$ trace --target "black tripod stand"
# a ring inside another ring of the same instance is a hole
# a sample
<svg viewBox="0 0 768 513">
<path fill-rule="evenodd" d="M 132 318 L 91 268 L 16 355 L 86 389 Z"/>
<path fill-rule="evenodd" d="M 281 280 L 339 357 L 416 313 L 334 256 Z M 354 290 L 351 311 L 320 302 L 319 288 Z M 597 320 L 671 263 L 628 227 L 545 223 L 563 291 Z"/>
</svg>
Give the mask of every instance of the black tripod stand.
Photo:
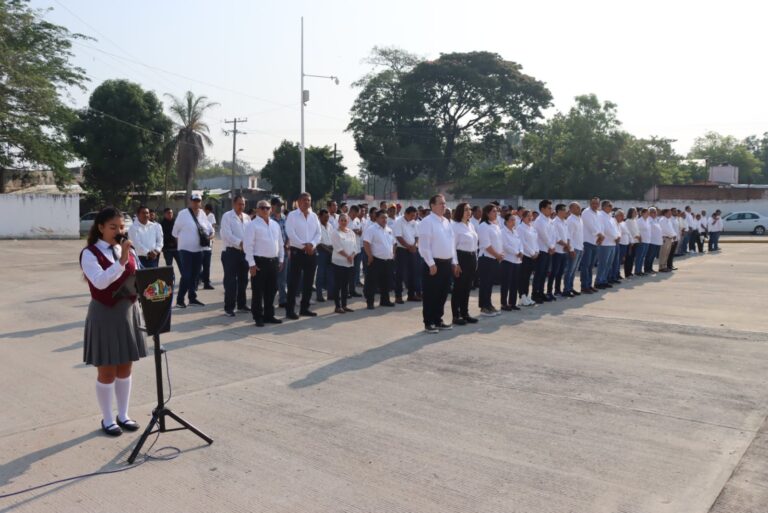
<svg viewBox="0 0 768 513">
<path fill-rule="evenodd" d="M 162 368 L 161 361 L 162 355 L 165 351 L 160 344 L 159 335 L 154 333 L 153 337 L 154 343 L 154 355 L 156 375 L 157 397 L 158 403 L 153 411 L 152 418 L 141 437 L 138 441 L 127 461 L 130 465 L 134 462 L 141 448 L 151 434 L 158 432 L 162 433 L 187 429 L 191 431 L 209 444 L 213 443 L 212 439 L 166 407 L 164 403 L 164 396 L 162 378 Z M 168 429 L 166 426 L 166 415 L 184 427 L 172 428 Z M 153 429 L 157 426 L 157 430 Z"/>
</svg>

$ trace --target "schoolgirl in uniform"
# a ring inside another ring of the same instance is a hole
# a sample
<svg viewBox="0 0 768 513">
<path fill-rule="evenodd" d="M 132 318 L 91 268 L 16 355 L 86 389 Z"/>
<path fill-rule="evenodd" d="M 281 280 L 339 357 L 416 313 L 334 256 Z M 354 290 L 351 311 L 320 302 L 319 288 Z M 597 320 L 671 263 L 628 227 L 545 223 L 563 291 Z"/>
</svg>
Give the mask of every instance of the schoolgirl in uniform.
<svg viewBox="0 0 768 513">
<path fill-rule="evenodd" d="M 139 425 L 127 415 L 131 390 L 131 370 L 133 362 L 146 355 L 146 346 L 144 336 L 140 329 L 140 312 L 136 304 L 135 279 L 138 260 L 129 240 L 124 237 L 123 217 L 120 211 L 112 207 L 106 207 L 97 214 L 87 239 L 87 245 L 80 254 L 80 264 L 92 296 L 85 322 L 84 339 L 84 362 L 97 368 L 96 396 L 103 415 L 101 430 L 109 436 L 120 436 L 123 430 L 134 431 L 139 430 Z M 113 393 L 117 400 L 117 418 L 113 417 L 112 402 Z"/>
</svg>

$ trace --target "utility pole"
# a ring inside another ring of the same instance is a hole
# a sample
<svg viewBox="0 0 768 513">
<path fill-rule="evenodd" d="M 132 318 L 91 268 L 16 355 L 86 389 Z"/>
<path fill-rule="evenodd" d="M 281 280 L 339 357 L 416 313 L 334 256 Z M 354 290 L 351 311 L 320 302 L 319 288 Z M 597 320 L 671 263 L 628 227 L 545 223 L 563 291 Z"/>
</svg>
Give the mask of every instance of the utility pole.
<svg viewBox="0 0 768 513">
<path fill-rule="evenodd" d="M 237 134 L 240 133 L 246 134 L 241 129 L 240 132 L 237 128 L 237 123 L 244 123 L 248 121 L 247 118 L 235 118 L 231 120 L 225 120 L 225 124 L 233 124 L 233 129 L 224 131 L 228 136 L 231 132 L 233 136 L 232 159 L 232 167 L 231 184 L 230 199 L 234 199 L 235 191 L 235 181 L 236 159 L 236 155 L 237 151 L 236 146 L 236 142 Z"/>
</svg>

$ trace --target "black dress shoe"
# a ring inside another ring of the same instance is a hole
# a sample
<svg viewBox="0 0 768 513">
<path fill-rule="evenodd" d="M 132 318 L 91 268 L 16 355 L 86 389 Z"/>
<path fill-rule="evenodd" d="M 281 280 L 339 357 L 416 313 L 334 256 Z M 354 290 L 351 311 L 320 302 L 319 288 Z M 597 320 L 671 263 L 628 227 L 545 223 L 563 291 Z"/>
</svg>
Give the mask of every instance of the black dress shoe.
<svg viewBox="0 0 768 513">
<path fill-rule="evenodd" d="M 261 319 L 256 319 L 255 321 L 255 325 L 258 327 L 263 327 L 264 325 L 264 321 Z"/>
<path fill-rule="evenodd" d="M 301 310 L 300 312 L 300 316 L 311 317 L 316 317 L 317 315 L 317 313 L 307 309 L 305 310 Z"/>
<path fill-rule="evenodd" d="M 209 283 L 207 284 L 205 284 L 203 288 L 205 290 L 214 290 L 214 287 Z"/>
<path fill-rule="evenodd" d="M 176 304 L 176 308 L 183 309 L 184 309 L 188 306 L 185 303 L 181 302 Z"/>
<path fill-rule="evenodd" d="M 105 426 L 102 419 L 101 424 L 101 430 L 106 434 L 110 436 L 116 437 L 122 435 L 122 430 L 117 424 L 113 423 L 108 426 Z"/>
<path fill-rule="evenodd" d="M 464 319 L 467 323 L 472 324 L 477 323 L 478 321 L 478 319 L 470 316 L 465 316 Z"/>
<path fill-rule="evenodd" d="M 121 421 L 117 416 L 116 421 L 117 425 L 123 429 L 129 431 L 136 431 L 140 429 L 139 424 L 135 421 L 131 419 L 127 419 L 126 421 Z"/>
<path fill-rule="evenodd" d="M 518 306 L 514 305 L 510 305 L 509 308 L 510 311 L 518 311 L 521 309 Z"/>
<path fill-rule="evenodd" d="M 285 308 L 287 306 L 286 303 L 279 303 L 278 306 L 280 308 Z"/>
<path fill-rule="evenodd" d="M 452 321 L 452 324 L 462 326 L 467 324 L 467 320 L 466 320 L 462 318 L 456 318 L 454 317 Z"/>
<path fill-rule="evenodd" d="M 322 295 L 318 295 L 316 298 L 316 301 L 320 303 L 324 302 L 327 300 Z"/>
<path fill-rule="evenodd" d="M 237 309 L 237 313 L 251 313 L 251 312 L 250 308 L 242 307 L 244 308 L 239 308 Z"/>
<path fill-rule="evenodd" d="M 388 302 L 382 302 L 378 305 L 380 306 L 385 307 L 394 307 L 395 305 L 396 304 L 390 301 Z"/>
<path fill-rule="evenodd" d="M 264 321 L 265 323 L 276 324 L 282 324 L 282 320 L 274 317 L 269 317 L 271 318 L 265 318 Z"/>
<path fill-rule="evenodd" d="M 375 308 L 374 304 L 372 303 L 368 303 L 367 305 L 367 309 L 370 310 L 374 310 Z"/>
<path fill-rule="evenodd" d="M 295 320 L 299 319 L 299 316 L 294 312 L 287 312 L 286 314 L 286 318 L 293 320 Z"/>
<path fill-rule="evenodd" d="M 397 304 L 404 304 L 404 301 L 402 297 L 396 297 L 395 302 Z"/>
<path fill-rule="evenodd" d="M 235 313 L 231 311 L 227 311 L 225 310 L 224 312 L 225 316 L 230 317 L 235 317 Z"/>
<path fill-rule="evenodd" d="M 440 330 L 452 330 L 453 328 L 454 327 L 450 324 L 446 324 L 443 322 L 442 322 L 436 327 Z"/>
<path fill-rule="evenodd" d="M 576 296 L 580 296 L 581 294 L 582 293 L 575 290 L 572 291 L 570 291 L 571 297 Z"/>
<path fill-rule="evenodd" d="M 197 299 L 190 299 L 189 302 L 190 305 L 199 306 L 204 306 L 206 305 Z"/>
</svg>

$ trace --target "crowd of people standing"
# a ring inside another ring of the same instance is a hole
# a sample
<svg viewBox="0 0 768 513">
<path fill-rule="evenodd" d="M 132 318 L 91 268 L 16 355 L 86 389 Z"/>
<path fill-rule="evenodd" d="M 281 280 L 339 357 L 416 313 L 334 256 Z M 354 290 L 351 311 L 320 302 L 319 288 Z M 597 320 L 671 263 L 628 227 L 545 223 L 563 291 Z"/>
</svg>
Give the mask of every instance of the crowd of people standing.
<svg viewBox="0 0 768 513">
<path fill-rule="evenodd" d="M 248 211 L 245 200 L 238 195 L 217 226 L 215 217 L 201 209 L 202 197 L 192 194 L 189 207 L 174 218 L 167 208 L 157 228 L 147 229 L 146 213 L 140 207 L 131 234 L 143 266 L 147 257 L 153 266 L 163 253 L 167 266 L 176 261 L 181 273 L 176 307 L 202 306 L 195 293 L 199 284 L 212 289 L 205 260 L 218 226 L 221 241 L 225 315 L 233 317 L 239 312 L 251 313 L 256 326 L 284 321 L 276 316 L 276 307 L 285 309 L 285 319 L 316 316 L 310 305 L 333 300 L 336 314 L 352 313 L 351 299 L 363 297 L 366 309 L 391 308 L 406 302 L 422 302 L 425 330 L 431 333 L 479 321 L 470 314 L 469 293 L 477 287 L 479 316 L 489 316 L 584 294 L 592 294 L 633 278 L 675 271 L 674 258 L 689 252 L 703 253 L 706 239 L 709 251 L 719 251 L 719 235 L 723 228 L 719 213 L 693 213 L 691 208 L 632 207 L 625 210 L 615 208 L 611 201 L 592 198 L 588 205 L 541 202 L 533 210 L 522 206 L 514 208 L 494 202 L 482 206 L 461 202 L 451 212 L 442 194 L 431 197 L 428 205 L 403 207 L 399 204 L 382 201 L 378 206 L 331 201 L 315 213 L 309 193 L 302 193 L 288 213 L 281 197 L 260 201 Z M 443 317 L 449 295 L 451 320 Z M 499 287 L 500 302 L 494 302 L 494 288 Z M 251 287 L 250 306 L 246 294 Z"/>
</svg>

